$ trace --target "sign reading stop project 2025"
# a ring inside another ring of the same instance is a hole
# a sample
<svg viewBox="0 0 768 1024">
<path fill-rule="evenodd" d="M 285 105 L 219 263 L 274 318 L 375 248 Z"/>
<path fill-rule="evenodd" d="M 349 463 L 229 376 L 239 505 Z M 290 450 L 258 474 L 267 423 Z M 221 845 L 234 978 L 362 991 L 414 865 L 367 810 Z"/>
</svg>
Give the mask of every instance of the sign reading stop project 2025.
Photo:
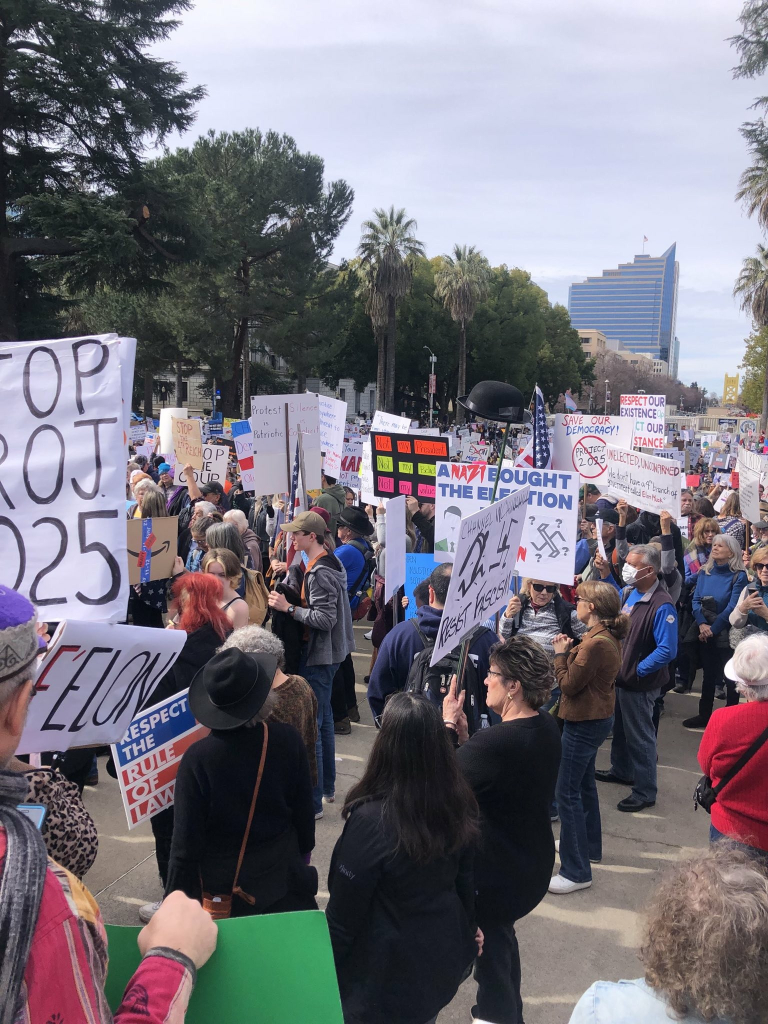
<svg viewBox="0 0 768 1024">
<path fill-rule="evenodd" d="M 576 414 L 558 414 L 555 418 L 553 454 L 553 468 L 560 471 L 577 472 L 583 481 L 600 483 L 607 465 L 606 444 L 627 448 L 631 448 L 634 424 L 632 420 L 602 415 Z"/>
<path fill-rule="evenodd" d="M 120 342 L 115 335 L 0 345 L 0 560 L 3 582 L 28 596 L 45 618 L 114 621 L 125 617 L 128 593 L 125 518 L 125 452 L 123 441 Z"/>
</svg>

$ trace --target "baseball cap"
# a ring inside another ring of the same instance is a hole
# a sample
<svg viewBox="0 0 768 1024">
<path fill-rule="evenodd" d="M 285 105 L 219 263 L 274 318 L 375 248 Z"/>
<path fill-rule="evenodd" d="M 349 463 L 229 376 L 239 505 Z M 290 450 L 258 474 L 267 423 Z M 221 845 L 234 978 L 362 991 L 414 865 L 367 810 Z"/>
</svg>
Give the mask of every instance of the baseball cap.
<svg viewBox="0 0 768 1024">
<path fill-rule="evenodd" d="M 596 519 L 600 519 L 609 524 L 618 525 L 619 521 L 619 514 L 614 508 L 597 508 L 592 513 L 588 508 L 587 520 L 593 523 Z"/>
<path fill-rule="evenodd" d="M 285 532 L 300 532 L 313 533 L 320 538 L 324 537 L 326 530 L 326 524 L 323 518 L 316 512 L 311 510 L 299 513 L 290 523 L 283 523 L 280 528 Z"/>
</svg>

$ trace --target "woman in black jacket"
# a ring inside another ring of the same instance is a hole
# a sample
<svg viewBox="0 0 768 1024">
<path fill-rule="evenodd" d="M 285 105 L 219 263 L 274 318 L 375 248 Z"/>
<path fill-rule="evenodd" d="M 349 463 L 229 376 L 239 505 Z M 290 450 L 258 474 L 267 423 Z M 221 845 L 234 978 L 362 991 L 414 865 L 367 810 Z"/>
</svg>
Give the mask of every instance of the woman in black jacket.
<svg viewBox="0 0 768 1024">
<path fill-rule="evenodd" d="M 424 697 L 409 693 L 395 693 L 387 703 L 364 777 L 349 791 L 343 811 L 346 824 L 331 861 L 327 915 L 346 1024 L 430 1024 L 453 997 L 483 941 L 475 926 L 471 850 L 477 835 L 477 803 L 459 771 L 438 708 Z"/>
</svg>

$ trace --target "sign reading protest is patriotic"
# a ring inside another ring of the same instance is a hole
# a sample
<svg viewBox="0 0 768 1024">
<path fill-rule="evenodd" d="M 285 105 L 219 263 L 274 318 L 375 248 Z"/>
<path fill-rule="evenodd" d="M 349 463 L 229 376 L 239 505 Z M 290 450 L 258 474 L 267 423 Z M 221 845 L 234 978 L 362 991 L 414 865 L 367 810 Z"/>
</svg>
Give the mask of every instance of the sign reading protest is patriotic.
<svg viewBox="0 0 768 1024">
<path fill-rule="evenodd" d="M 453 650 L 472 629 L 500 609 L 507 602 L 528 506 L 529 487 L 525 486 L 500 501 L 463 519 L 461 523 L 453 571 L 430 665 L 435 665 L 443 655 Z"/>
<path fill-rule="evenodd" d="M 634 431 L 632 445 L 637 447 L 656 448 L 665 448 L 665 411 L 666 399 L 664 395 L 632 394 L 627 394 L 620 397 L 620 417 L 634 420 Z"/>
<path fill-rule="evenodd" d="M 371 432 L 373 481 L 373 493 L 378 497 L 392 497 L 403 494 L 431 502 L 435 497 L 436 461 L 449 459 L 449 450 L 447 438 Z"/>
<path fill-rule="evenodd" d="M 496 497 L 502 499 L 525 485 L 530 487 L 529 502 L 515 568 L 522 575 L 569 585 L 573 583 L 575 546 L 577 541 L 579 476 L 575 473 L 534 469 L 504 461 Z M 499 467 L 473 464 L 441 462 L 437 466 L 434 558 L 438 561 L 455 561 L 461 519 L 489 505 Z"/>
<path fill-rule="evenodd" d="M 51 341 L 0 343 L 0 511 L 0 561 L 4 583 L 28 596 L 43 618 L 112 621 L 124 618 L 128 595 L 125 524 L 125 459 L 120 339 L 114 334 Z"/>
<path fill-rule="evenodd" d="M 608 416 L 572 414 L 557 414 L 555 420 L 552 466 L 559 471 L 578 472 L 582 481 L 592 482 L 599 481 L 605 473 L 607 460 L 605 448 L 609 443 L 621 448 L 630 448 L 632 444 L 633 424 L 631 420 Z"/>
<path fill-rule="evenodd" d="M 624 498 L 628 503 L 636 508 L 658 514 L 665 509 L 675 518 L 679 518 L 683 472 L 677 460 L 657 458 L 649 455 L 608 446 L 608 465 L 605 483 L 613 495 Z"/>
<path fill-rule="evenodd" d="M 114 743 L 121 738 L 138 709 L 150 698 L 158 682 L 172 666 L 184 646 L 187 634 L 182 631 L 72 620 L 64 622 L 54 636 L 41 666 L 18 751 L 25 754 L 67 749 L 71 747 Z"/>
<path fill-rule="evenodd" d="M 259 467 L 260 493 L 284 493 L 290 490 L 290 477 L 299 433 L 301 433 L 306 487 L 310 490 L 321 488 L 321 442 L 319 400 L 315 393 L 267 396 L 251 396 L 251 419 L 253 426 L 253 453 Z"/>
<path fill-rule="evenodd" d="M 229 447 L 225 445 L 213 444 L 202 445 L 202 455 L 203 461 L 202 468 L 193 468 L 194 479 L 198 485 L 214 482 L 225 483 L 228 463 Z M 183 462 L 177 461 L 175 467 L 174 484 L 179 485 L 186 485 L 187 481 L 183 472 L 184 466 Z"/>
<path fill-rule="evenodd" d="M 131 721 L 120 741 L 112 746 L 112 750 L 129 830 L 173 804 L 176 778 L 180 761 L 184 753 L 193 743 L 207 735 L 209 730 L 197 723 L 189 707 L 188 694 L 185 690 L 142 712 Z"/>
<path fill-rule="evenodd" d="M 768 470 L 768 460 L 754 452 L 740 448 L 738 452 L 738 473 L 740 505 L 742 513 L 750 522 L 757 522 L 761 519 L 759 486 L 762 474 Z"/>
</svg>

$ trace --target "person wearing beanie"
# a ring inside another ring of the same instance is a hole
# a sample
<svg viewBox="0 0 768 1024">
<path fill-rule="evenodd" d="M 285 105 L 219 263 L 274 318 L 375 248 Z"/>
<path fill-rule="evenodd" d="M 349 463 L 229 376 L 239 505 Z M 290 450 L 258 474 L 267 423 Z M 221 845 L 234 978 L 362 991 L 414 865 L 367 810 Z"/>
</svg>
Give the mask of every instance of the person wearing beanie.
<svg viewBox="0 0 768 1024">
<path fill-rule="evenodd" d="M 0 1021 L 70 1021 L 81 1020 L 104 1021 L 104 990 L 108 958 L 104 926 L 97 904 L 86 888 L 72 874 L 48 859 L 40 830 L 18 807 L 27 797 L 27 779 L 7 767 L 21 740 L 36 673 L 36 659 L 40 645 L 35 608 L 22 594 L 0 585 L 0 874 L 3 898 L 0 904 L 0 932 L 4 936 L 0 954 Z M 142 960 L 127 988 L 126 997 L 115 1015 L 116 1023 L 134 1016 L 136 992 L 142 991 L 141 1016 L 151 1023 L 184 1016 L 198 968 L 208 960 L 216 945 L 217 927 L 198 903 L 175 891 L 137 939 Z"/>
</svg>

